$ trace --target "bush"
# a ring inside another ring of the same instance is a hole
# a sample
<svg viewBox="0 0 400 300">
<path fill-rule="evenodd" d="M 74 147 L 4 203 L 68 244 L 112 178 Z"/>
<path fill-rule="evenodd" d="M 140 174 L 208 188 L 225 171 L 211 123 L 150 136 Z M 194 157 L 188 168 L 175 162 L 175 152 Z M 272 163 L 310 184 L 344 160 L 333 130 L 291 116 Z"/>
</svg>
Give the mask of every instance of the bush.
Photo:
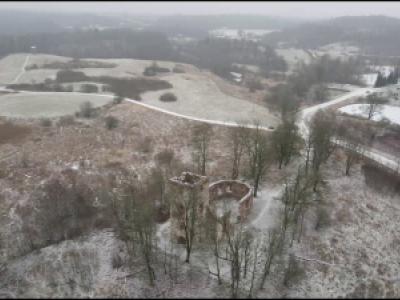
<svg viewBox="0 0 400 300">
<path fill-rule="evenodd" d="M 171 165 L 172 160 L 174 159 L 175 155 L 174 151 L 171 149 L 166 149 L 156 154 L 155 158 L 157 162 L 161 165 Z"/>
<path fill-rule="evenodd" d="M 298 282 L 305 276 L 305 272 L 293 255 L 289 256 L 289 260 L 287 268 L 285 272 L 284 279 L 284 285 L 287 286 Z"/>
<path fill-rule="evenodd" d="M 66 126 L 73 125 L 75 122 L 74 116 L 69 115 L 67 116 L 63 116 L 59 118 L 57 125 L 60 126 Z"/>
<path fill-rule="evenodd" d="M 116 104 L 120 104 L 123 100 L 125 98 L 119 95 L 115 95 L 114 100 L 113 98 L 113 103 Z"/>
<path fill-rule="evenodd" d="M 177 65 L 171 70 L 175 73 L 185 73 L 185 72 L 182 66 L 179 66 Z"/>
<path fill-rule="evenodd" d="M 264 87 L 263 86 L 260 80 L 254 79 L 247 81 L 247 85 L 248 87 L 250 92 L 254 92 L 258 90 L 263 90 Z"/>
<path fill-rule="evenodd" d="M 58 71 L 56 75 L 56 81 L 59 82 L 70 82 L 85 81 L 89 78 L 83 72 L 67 70 L 61 70 L 63 71 Z"/>
<path fill-rule="evenodd" d="M 50 127 L 52 125 L 52 121 L 50 119 L 46 118 L 42 118 L 40 121 L 40 125 L 44 127 Z"/>
<path fill-rule="evenodd" d="M 165 93 L 160 96 L 159 100 L 165 102 L 172 102 L 177 101 L 177 96 L 170 92 L 166 93 Z"/>
<path fill-rule="evenodd" d="M 81 87 L 81 92 L 86 93 L 97 93 L 98 91 L 98 86 L 94 84 L 82 84 Z"/>
<path fill-rule="evenodd" d="M 146 137 L 138 144 L 138 148 L 140 152 L 146 153 L 150 153 L 152 150 L 152 139 L 150 137 Z"/>
<path fill-rule="evenodd" d="M 91 118 L 94 114 L 94 109 L 92 103 L 88 101 L 86 101 L 80 105 L 80 111 L 78 112 L 78 116 L 86 118 Z"/>
<path fill-rule="evenodd" d="M 156 74 L 156 73 L 152 68 L 148 67 L 146 67 L 143 73 L 144 76 L 155 76 Z"/>
<path fill-rule="evenodd" d="M 120 253 L 114 253 L 112 256 L 112 265 L 113 269 L 118 269 L 122 267 L 124 263 L 123 260 L 119 254 Z"/>
<path fill-rule="evenodd" d="M 148 76 L 154 76 L 158 73 L 164 73 L 169 72 L 171 71 L 167 68 L 159 67 L 156 62 L 153 62 L 151 66 L 146 67 L 143 73 L 143 75 Z"/>
<path fill-rule="evenodd" d="M 117 127 L 118 127 L 119 121 L 118 119 L 112 116 L 107 116 L 105 119 L 105 125 L 108 130 L 111 130 Z"/>
<path fill-rule="evenodd" d="M 330 225 L 330 217 L 326 209 L 320 206 L 317 209 L 317 218 L 315 226 L 315 229 L 318 230 L 324 227 L 326 227 Z"/>
</svg>

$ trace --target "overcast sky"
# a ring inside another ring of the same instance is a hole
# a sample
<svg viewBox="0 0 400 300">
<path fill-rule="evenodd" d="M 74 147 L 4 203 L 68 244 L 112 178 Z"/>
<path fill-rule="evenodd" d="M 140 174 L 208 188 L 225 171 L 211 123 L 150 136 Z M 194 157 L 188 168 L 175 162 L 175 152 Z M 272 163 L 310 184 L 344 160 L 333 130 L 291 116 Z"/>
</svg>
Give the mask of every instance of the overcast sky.
<svg viewBox="0 0 400 300">
<path fill-rule="evenodd" d="M 81 2 L 55 1 L 53 2 L 0 2 L 0 9 L 26 9 L 38 11 L 90 12 L 111 14 L 121 13 L 142 15 L 151 14 L 163 15 L 174 14 L 227 14 L 231 13 L 254 14 L 258 14 L 290 17 L 313 18 L 324 18 L 348 15 L 384 15 L 400 17 L 400 2 L 334 2 L 272 2 L 252 2 L 248 1 L 244 2 L 209 2 L 205 1 L 193 2 L 139 2 L 121 2 L 115 1 L 111 2 Z"/>
</svg>

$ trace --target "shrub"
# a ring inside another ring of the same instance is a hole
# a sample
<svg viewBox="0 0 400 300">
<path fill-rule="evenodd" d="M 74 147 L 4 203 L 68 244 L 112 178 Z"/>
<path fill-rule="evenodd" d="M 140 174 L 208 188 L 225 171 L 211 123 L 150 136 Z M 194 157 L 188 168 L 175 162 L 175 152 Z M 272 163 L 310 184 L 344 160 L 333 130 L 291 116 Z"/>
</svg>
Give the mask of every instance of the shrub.
<svg viewBox="0 0 400 300">
<path fill-rule="evenodd" d="M 152 150 L 152 139 L 150 137 L 146 137 L 138 144 L 138 148 L 140 152 L 146 153 L 150 153 Z"/>
<path fill-rule="evenodd" d="M 143 73 L 144 76 L 155 76 L 156 74 L 156 73 L 152 68 L 148 67 L 146 67 Z"/>
<path fill-rule="evenodd" d="M 56 81 L 61 82 L 71 82 L 84 81 L 88 79 L 88 77 L 83 72 L 67 70 L 61 70 L 63 71 L 58 71 L 56 75 Z"/>
<path fill-rule="evenodd" d="M 155 158 L 160 165 L 171 165 L 171 163 L 174 158 L 175 154 L 173 150 L 171 149 L 166 149 L 156 154 Z"/>
<path fill-rule="evenodd" d="M 248 86 L 250 92 L 255 92 L 257 90 L 263 90 L 264 87 L 263 86 L 260 80 L 256 79 L 252 79 L 247 82 L 247 86 Z"/>
<path fill-rule="evenodd" d="M 289 256 L 289 260 L 287 268 L 285 272 L 284 278 L 284 282 L 283 282 L 285 286 L 290 286 L 288 285 L 293 284 L 298 282 L 305 276 L 305 272 L 293 255 Z"/>
<path fill-rule="evenodd" d="M 98 91 L 98 86 L 94 84 L 82 84 L 81 87 L 81 92 L 86 93 L 97 93 Z"/>
<path fill-rule="evenodd" d="M 68 115 L 67 116 L 63 116 L 59 118 L 57 125 L 60 126 L 66 126 L 73 125 L 75 122 L 74 116 Z"/>
<path fill-rule="evenodd" d="M 50 119 L 46 118 L 42 118 L 40 121 L 40 125 L 44 127 L 50 127 L 52 125 L 52 121 Z"/>
<path fill-rule="evenodd" d="M 159 67 L 157 63 L 155 62 L 153 62 L 151 66 L 146 67 L 143 73 L 143 75 L 148 76 L 154 76 L 158 73 L 164 73 L 169 72 L 171 71 L 167 68 Z"/>
<path fill-rule="evenodd" d="M 82 117 L 87 118 L 91 118 L 94 114 L 94 109 L 92 103 L 88 101 L 86 101 L 80 105 L 80 111 L 78 113 L 79 116 Z"/>
<path fill-rule="evenodd" d="M 176 95 L 170 92 L 166 93 L 165 93 L 160 96 L 159 100 L 165 102 L 172 102 L 177 101 L 177 99 Z"/>
<path fill-rule="evenodd" d="M 114 100 L 113 98 L 113 103 L 116 104 L 120 104 L 123 100 L 125 98 L 120 95 L 115 95 Z"/>
<path fill-rule="evenodd" d="M 118 269 L 122 267 L 123 265 L 123 260 L 119 254 L 120 253 L 114 253 L 112 256 L 112 265 L 113 269 Z"/>
<path fill-rule="evenodd" d="M 116 118 L 112 116 L 107 116 L 105 119 L 105 125 L 108 130 L 111 130 L 117 127 L 118 127 L 119 120 Z"/>
<path fill-rule="evenodd" d="M 330 217 L 326 209 L 320 206 L 317 209 L 317 218 L 315 226 L 315 229 L 318 230 L 324 227 L 326 227 L 330 225 Z"/>
<path fill-rule="evenodd" d="M 176 64 L 172 70 L 174 73 L 185 73 L 185 72 L 182 66 L 177 65 Z"/>
</svg>

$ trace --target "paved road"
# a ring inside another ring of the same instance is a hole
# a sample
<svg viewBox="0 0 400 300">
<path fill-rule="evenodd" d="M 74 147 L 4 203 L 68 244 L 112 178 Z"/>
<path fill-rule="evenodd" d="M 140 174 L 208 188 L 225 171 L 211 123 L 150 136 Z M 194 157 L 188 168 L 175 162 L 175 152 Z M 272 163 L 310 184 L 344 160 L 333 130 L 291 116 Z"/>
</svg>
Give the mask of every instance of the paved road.
<svg viewBox="0 0 400 300">
<path fill-rule="evenodd" d="M 330 101 L 307 108 L 299 112 L 299 118 L 297 122 L 300 132 L 303 138 L 307 140 L 309 133 L 309 124 L 312 118 L 317 111 L 321 109 L 325 109 L 331 106 L 348 100 L 354 97 L 362 97 L 380 89 L 374 88 L 360 88 L 355 90 L 344 95 L 338 97 Z M 364 147 L 361 152 L 363 156 L 370 159 L 395 171 L 399 171 L 399 159 L 388 154 L 384 152 L 371 148 Z M 334 140 L 339 146 L 345 147 L 345 144 Z"/>
</svg>

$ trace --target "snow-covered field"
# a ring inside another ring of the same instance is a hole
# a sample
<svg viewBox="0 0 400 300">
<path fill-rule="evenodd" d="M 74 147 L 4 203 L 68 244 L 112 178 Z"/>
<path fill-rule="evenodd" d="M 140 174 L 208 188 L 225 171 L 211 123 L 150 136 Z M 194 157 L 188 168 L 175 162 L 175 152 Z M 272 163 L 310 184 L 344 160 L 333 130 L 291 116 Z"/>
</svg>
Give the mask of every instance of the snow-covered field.
<svg viewBox="0 0 400 300">
<path fill-rule="evenodd" d="M 144 69 L 152 64 L 152 61 L 146 60 L 122 59 L 92 59 L 82 59 L 82 62 L 86 60 L 110 63 L 114 63 L 118 65 L 113 68 L 84 68 L 76 69 L 76 71 L 81 71 L 90 76 L 101 76 L 124 77 L 135 77 L 142 76 Z M 23 64 L 27 54 L 12 54 L 0 60 L 0 83 L 8 84 L 19 73 Z M 39 69 L 41 68 L 28 70 L 18 79 L 18 83 L 37 83 L 44 82 L 46 78 L 54 79 L 59 70 L 55 69 Z M 71 58 L 67 57 L 43 54 L 30 55 L 28 66 L 35 64 L 40 67 L 41 65 L 54 62 L 66 62 L 71 60 Z M 157 65 L 171 69 L 177 64 L 175 62 L 165 61 L 157 61 Z M 189 65 L 179 64 L 189 69 L 194 67 Z M 5 80 L 1 80 L 4 76 Z"/>
<path fill-rule="evenodd" d="M 238 39 L 242 38 L 252 40 L 256 40 L 260 38 L 262 36 L 278 30 L 255 29 L 244 29 L 242 30 L 236 29 L 220 28 L 213 30 L 209 31 L 209 34 L 214 37 L 223 38 L 234 39 Z"/>
<path fill-rule="evenodd" d="M 342 43 L 333 43 L 331 44 L 325 45 L 315 50 L 313 50 L 313 54 L 319 56 L 328 55 L 334 58 L 338 58 L 345 59 L 349 57 L 353 56 L 359 53 L 359 48 L 355 46 L 349 45 Z"/>
<path fill-rule="evenodd" d="M 237 98 L 226 94 L 221 91 L 213 80 L 211 80 L 208 72 L 204 72 L 191 65 L 181 64 L 187 73 L 167 73 L 156 76 L 171 83 L 174 87 L 169 90 L 177 95 L 178 101 L 170 103 L 161 102 L 158 97 L 168 90 L 143 93 L 143 103 L 148 104 L 175 113 L 197 118 L 227 122 L 239 122 L 252 123 L 256 120 L 260 121 L 262 126 L 275 126 L 280 121 L 271 114 L 267 108 L 250 102 L 245 99 Z M 65 103 L 51 101 L 55 98 L 62 100 L 57 96 L 47 96 L 42 99 L 38 96 L 33 97 L 31 102 L 28 95 L 20 96 L 14 96 L 1 97 L 0 104 L 8 116 L 26 116 L 29 109 L 35 117 L 44 115 L 51 116 L 59 115 L 64 108 L 66 115 L 75 111 L 84 97 L 73 96 Z M 134 77 L 141 77 L 145 68 L 153 63 L 152 61 L 127 59 L 98 59 L 98 61 L 118 64 L 115 68 L 83 68 L 78 70 L 90 76 Z M 20 72 L 27 54 L 15 54 L 4 58 L 1 62 L 9 67 L 0 70 L 0 75 L 11 70 L 14 77 L 7 75 L 8 83 L 13 81 Z M 18 78 L 18 83 L 42 82 L 47 78 L 54 79 L 58 70 L 39 69 L 25 71 Z M 40 67 L 44 63 L 67 61 L 71 58 L 49 55 L 36 54 L 30 56 L 28 65 L 36 64 Z M 159 66 L 171 69 L 177 64 L 173 62 L 157 61 Z M 97 100 L 96 96 L 90 95 L 86 97 L 93 98 L 95 103 L 101 105 L 108 101 L 102 98 Z M 48 104 L 50 108 L 42 111 Z M 29 100 L 28 105 L 23 104 Z M 61 97 L 66 100 L 66 95 Z M 12 101 L 16 97 L 18 101 Z"/>
<path fill-rule="evenodd" d="M 102 97 L 89 94 L 85 95 L 78 94 L 70 95 L 64 93 L 62 94 L 41 94 L 19 93 L 11 94 L 0 96 L 0 115 L 15 118 L 30 118 L 53 117 L 72 114 L 79 110 L 79 107 L 83 102 L 90 101 L 94 107 L 98 107 L 104 105 L 110 101 L 110 98 Z"/>
<path fill-rule="evenodd" d="M 162 78 L 167 80 L 173 85 L 172 89 L 157 91 L 153 91 L 142 94 L 142 102 L 154 106 L 177 113 L 193 117 L 230 122 L 234 122 L 253 123 L 256 119 L 264 126 L 275 126 L 280 121 L 271 114 L 267 108 L 223 93 L 213 81 L 205 73 L 197 72 L 196 73 L 176 74 L 172 74 Z M 164 94 L 167 90 L 173 93 L 177 96 L 177 101 L 173 102 L 163 102 L 159 100 L 160 95 Z"/>
<path fill-rule="evenodd" d="M 22 66 L 24 65 L 26 58 L 27 54 L 17 54 L 15 55 L 10 55 L 0 60 L 0 84 L 8 84 L 10 83 L 20 74 Z"/>
<path fill-rule="evenodd" d="M 312 57 L 305 51 L 301 49 L 293 48 L 283 48 L 279 49 L 276 49 L 276 53 L 280 56 L 284 58 L 287 63 L 290 70 L 294 69 L 298 63 L 303 62 L 307 64 L 311 62 Z"/>
<path fill-rule="evenodd" d="M 382 105 L 375 113 L 370 120 L 377 121 L 387 120 L 390 122 L 395 124 L 400 125 L 400 107 L 396 106 L 386 105 Z M 345 114 L 352 115 L 364 118 L 368 118 L 368 104 L 352 104 L 343 107 L 339 109 L 340 112 Z"/>
<path fill-rule="evenodd" d="M 378 75 L 377 73 L 365 73 L 367 74 L 362 74 L 362 79 L 363 81 L 366 85 L 371 87 L 374 86 L 375 83 Z"/>
</svg>

